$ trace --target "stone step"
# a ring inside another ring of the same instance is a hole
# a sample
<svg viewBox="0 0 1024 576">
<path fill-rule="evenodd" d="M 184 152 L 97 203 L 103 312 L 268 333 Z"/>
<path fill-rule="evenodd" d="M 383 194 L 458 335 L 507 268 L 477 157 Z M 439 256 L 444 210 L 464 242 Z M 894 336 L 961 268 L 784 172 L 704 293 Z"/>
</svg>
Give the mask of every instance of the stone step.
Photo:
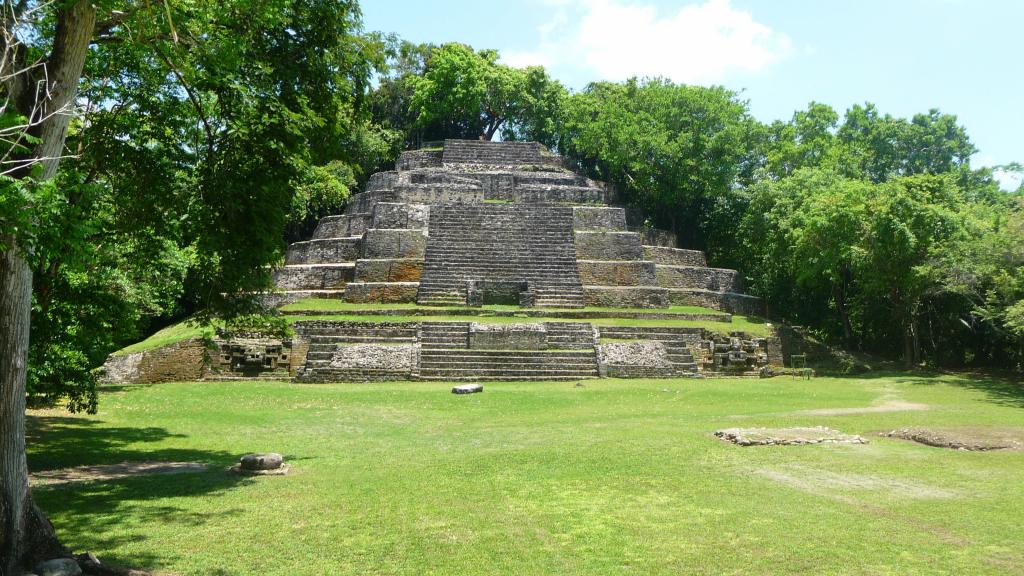
<svg viewBox="0 0 1024 576">
<path fill-rule="evenodd" d="M 560 376 L 567 377 L 598 376 L 596 365 L 592 370 L 566 370 L 544 369 L 497 369 L 493 370 L 485 369 L 421 369 L 420 378 L 434 376 L 485 378 L 490 377 L 509 378 L 532 377 L 545 377 Z"/>
<path fill-rule="evenodd" d="M 430 381 L 469 382 L 480 381 L 498 382 L 510 380 L 509 376 L 486 376 L 478 375 L 464 376 L 442 375 L 420 375 L 419 380 Z M 563 376 L 549 375 L 527 376 L 518 376 L 511 379 L 517 381 L 536 381 L 540 382 L 549 381 L 574 381 L 591 379 L 599 377 L 595 374 L 589 375 L 573 375 Z"/>
</svg>

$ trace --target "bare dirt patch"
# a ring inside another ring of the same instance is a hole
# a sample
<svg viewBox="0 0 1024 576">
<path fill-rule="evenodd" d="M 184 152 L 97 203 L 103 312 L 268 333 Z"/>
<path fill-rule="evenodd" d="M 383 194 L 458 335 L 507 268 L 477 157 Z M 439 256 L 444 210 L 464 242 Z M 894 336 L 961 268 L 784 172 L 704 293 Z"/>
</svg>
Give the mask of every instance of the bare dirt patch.
<svg viewBox="0 0 1024 576">
<path fill-rule="evenodd" d="M 741 446 L 768 445 L 799 445 L 829 443 L 858 444 L 864 444 L 868 441 L 857 435 L 850 435 L 822 426 L 815 427 L 773 428 L 733 428 L 716 431 L 714 436 Z"/>
<path fill-rule="evenodd" d="M 877 491 L 903 498 L 952 498 L 957 496 L 956 492 L 924 484 L 872 475 L 824 470 L 802 466 L 790 466 L 757 471 L 760 475 L 800 490 L 816 494 L 832 496 L 835 492 L 858 491 Z"/>
<path fill-rule="evenodd" d="M 1019 451 L 1024 450 L 1024 429 L 1004 428 L 984 428 L 972 427 L 965 428 L 930 429 L 926 428 L 903 428 L 879 433 L 880 436 L 907 440 L 930 446 L 966 451 L 1014 450 Z"/>
<path fill-rule="evenodd" d="M 929 406 L 925 404 L 909 402 L 901 400 L 889 400 L 884 403 L 873 406 L 863 407 L 839 408 L 816 409 L 799 411 L 792 413 L 798 415 L 823 416 L 834 416 L 860 414 L 883 413 L 905 411 L 927 410 Z"/>
<path fill-rule="evenodd" d="M 71 468 L 38 472 L 30 474 L 30 482 L 34 485 L 57 485 L 75 482 L 98 481 L 119 479 L 139 475 L 162 474 L 173 474 L 206 471 L 206 465 L 192 462 L 124 462 L 119 464 L 82 466 Z"/>
</svg>

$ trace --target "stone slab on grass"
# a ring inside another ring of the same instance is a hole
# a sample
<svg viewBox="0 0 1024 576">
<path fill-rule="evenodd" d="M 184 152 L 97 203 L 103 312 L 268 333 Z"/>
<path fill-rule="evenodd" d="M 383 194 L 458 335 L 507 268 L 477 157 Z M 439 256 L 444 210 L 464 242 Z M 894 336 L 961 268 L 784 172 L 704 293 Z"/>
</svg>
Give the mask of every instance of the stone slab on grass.
<svg viewBox="0 0 1024 576">
<path fill-rule="evenodd" d="M 741 446 L 768 445 L 800 445 L 830 443 L 853 444 L 864 444 L 868 441 L 857 435 L 846 434 L 839 431 L 821 426 L 816 427 L 772 428 L 733 428 L 716 431 L 714 436 Z"/>
<path fill-rule="evenodd" d="M 483 386 L 480 384 L 466 384 L 453 387 L 451 392 L 454 394 L 466 394 L 479 393 L 483 391 Z"/>
<path fill-rule="evenodd" d="M 912 441 L 929 446 L 965 451 L 1024 450 L 1024 429 L 992 429 L 976 427 L 970 428 L 942 429 L 930 429 L 917 427 L 897 429 L 880 433 L 881 436 Z"/>
</svg>

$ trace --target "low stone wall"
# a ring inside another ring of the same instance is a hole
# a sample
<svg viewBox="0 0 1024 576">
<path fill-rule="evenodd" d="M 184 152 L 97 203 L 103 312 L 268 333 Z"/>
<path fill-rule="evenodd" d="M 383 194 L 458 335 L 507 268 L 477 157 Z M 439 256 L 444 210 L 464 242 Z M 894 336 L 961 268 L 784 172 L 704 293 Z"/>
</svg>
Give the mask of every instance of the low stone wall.
<svg viewBox="0 0 1024 576">
<path fill-rule="evenodd" d="M 575 230 L 602 230 L 625 231 L 626 227 L 626 219 L 625 212 L 622 208 L 614 207 L 597 207 L 577 206 L 573 208 L 574 218 L 574 226 Z"/>
<path fill-rule="evenodd" d="M 355 303 L 415 303 L 419 286 L 418 282 L 355 282 L 345 285 L 345 301 Z"/>
<path fill-rule="evenodd" d="M 718 292 L 696 289 L 667 289 L 668 300 L 674 305 L 683 305 L 698 306 L 725 311 L 730 313 L 751 316 L 764 316 L 764 303 L 760 298 L 744 294 Z"/>
<path fill-rule="evenodd" d="M 327 265 L 291 266 L 274 269 L 273 274 L 274 281 L 277 287 L 286 290 L 323 290 L 340 289 L 353 280 L 354 276 L 355 264 L 346 265 Z"/>
<path fill-rule="evenodd" d="M 286 260 L 286 264 L 323 264 L 355 261 L 360 256 L 361 238 L 355 237 L 353 238 L 340 238 L 318 239 L 292 243 L 288 248 Z"/>
<path fill-rule="evenodd" d="M 371 218 L 369 214 L 355 213 L 350 214 L 330 216 L 321 219 L 313 235 L 313 240 L 322 239 L 361 236 L 370 226 L 370 222 Z"/>
<path fill-rule="evenodd" d="M 392 190 L 376 190 L 374 191 L 368 191 L 352 195 L 349 199 L 345 209 L 345 214 L 370 214 L 377 203 L 382 202 L 397 202 L 397 193 Z"/>
<path fill-rule="evenodd" d="M 603 202 L 603 192 L 600 188 L 582 187 L 522 187 L 512 190 L 512 201 L 519 203 L 530 203 L 534 204 L 543 203 L 568 204 L 599 204 Z"/>
<path fill-rule="evenodd" d="M 704 253 L 700 251 L 648 245 L 643 246 L 645 259 L 652 261 L 660 265 L 685 266 L 706 267 L 707 263 Z"/>
<path fill-rule="evenodd" d="M 657 265 L 656 272 L 658 285 L 667 288 L 684 288 L 701 289 L 716 292 L 725 292 L 742 293 L 743 289 L 741 276 L 735 270 L 688 266 L 677 266 Z"/>
<path fill-rule="evenodd" d="M 547 336 L 545 326 L 540 323 L 500 324 L 487 324 L 471 323 L 469 329 L 469 348 L 484 350 L 547 350 Z"/>
<path fill-rule="evenodd" d="M 335 352 L 329 364 L 331 368 L 356 369 L 375 369 L 398 373 L 405 377 L 409 377 L 415 365 L 415 346 L 411 345 L 352 344 L 338 347 Z"/>
<path fill-rule="evenodd" d="M 676 247 L 678 244 L 677 236 L 672 232 L 667 231 L 647 226 L 640 226 L 635 230 L 640 234 L 644 245 L 663 247 Z"/>
<path fill-rule="evenodd" d="M 482 203 L 485 199 L 483 190 L 478 186 L 442 184 L 407 184 L 399 186 L 387 201 L 418 204 L 474 203 Z"/>
<path fill-rule="evenodd" d="M 443 150 L 413 150 L 401 153 L 396 163 L 396 170 L 401 171 L 405 171 L 423 168 L 439 167 L 442 166 Z"/>
<path fill-rule="evenodd" d="M 110 356 L 101 370 L 100 381 L 106 383 L 122 384 L 135 383 L 150 383 L 200 380 L 204 375 L 208 352 L 202 339 L 194 338 L 147 351 L 121 356 Z"/>
<path fill-rule="evenodd" d="M 386 171 L 384 172 L 378 172 L 371 175 L 366 186 L 366 191 L 390 190 L 399 182 L 399 175 L 397 171 Z"/>
<path fill-rule="evenodd" d="M 394 258 L 392 259 L 361 259 L 356 262 L 355 273 L 355 281 L 360 282 L 417 282 L 421 279 L 423 268 L 423 259 L 400 259 Z"/>
<path fill-rule="evenodd" d="M 576 231 L 574 237 L 577 257 L 582 260 L 643 260 L 643 251 L 638 234 L 631 232 L 599 231 Z"/>
<path fill-rule="evenodd" d="M 362 257 L 372 259 L 395 258 L 414 258 L 423 259 L 425 252 L 427 239 L 422 230 L 384 229 L 369 229 L 363 240 Z"/>
<path fill-rule="evenodd" d="M 549 153 L 543 146 L 536 142 L 491 142 L 445 139 L 442 157 L 444 164 L 522 165 L 548 165 L 561 166 L 562 162 L 559 156 Z"/>
<path fill-rule="evenodd" d="M 633 286 L 622 287 L 618 286 L 592 286 L 584 285 L 583 289 L 586 306 L 616 307 L 625 308 L 667 308 L 668 304 L 665 289 L 659 287 Z"/>
<path fill-rule="evenodd" d="M 375 205 L 372 224 L 372 228 L 379 229 L 427 229 L 429 221 L 429 205 L 400 203 L 382 203 Z"/>
<path fill-rule="evenodd" d="M 647 261 L 609 261 L 577 260 L 581 281 L 585 285 L 624 286 L 656 286 L 655 265 Z"/>
</svg>

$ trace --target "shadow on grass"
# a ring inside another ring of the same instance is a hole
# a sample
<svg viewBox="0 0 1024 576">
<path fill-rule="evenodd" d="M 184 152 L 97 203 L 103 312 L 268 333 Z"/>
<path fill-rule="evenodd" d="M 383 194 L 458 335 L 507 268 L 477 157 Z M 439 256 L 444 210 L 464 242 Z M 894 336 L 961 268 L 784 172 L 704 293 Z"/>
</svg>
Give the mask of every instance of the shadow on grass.
<svg viewBox="0 0 1024 576">
<path fill-rule="evenodd" d="M 255 482 L 255 479 L 231 474 L 223 467 L 213 467 L 204 472 L 161 475 L 142 475 L 114 480 L 74 483 L 58 486 L 41 486 L 33 488 L 33 496 L 41 508 L 48 513 L 62 538 L 78 552 L 91 551 L 97 554 L 104 563 L 146 569 L 161 569 L 188 552 L 178 550 L 170 543 L 161 543 L 151 547 L 162 552 L 157 554 L 134 551 L 129 555 L 118 554 L 115 549 L 144 541 L 145 526 L 157 524 L 169 534 L 189 532 L 211 521 L 240 516 L 242 512 L 238 509 L 196 510 L 190 504 L 189 499 L 198 498 L 205 500 L 222 492 Z M 182 502 L 179 505 L 155 501 Z"/>
<path fill-rule="evenodd" d="M 116 463 L 127 461 L 183 461 L 203 463 L 209 467 L 206 471 L 174 474 L 154 474 L 49 486 L 33 486 L 33 496 L 42 509 L 47 512 L 63 538 L 79 552 L 94 551 L 105 563 L 153 570 L 168 565 L 174 557 L 134 553 L 129 557 L 114 556 L 109 551 L 142 540 L 143 526 L 156 523 L 180 533 L 202 525 L 211 519 L 238 516 L 241 512 L 235 509 L 206 512 L 196 509 L 188 499 L 204 499 L 259 480 L 230 473 L 226 470 L 239 456 L 222 451 L 168 448 L 145 449 L 145 444 L 183 436 L 158 427 L 133 428 L 104 426 L 102 421 L 80 418 L 29 415 L 27 419 L 27 431 L 30 444 L 29 467 L 32 472 L 83 465 Z M 211 566 L 211 574 L 230 574 Z M 159 545 L 159 550 L 174 550 L 173 546 Z"/>
<path fill-rule="evenodd" d="M 169 448 L 148 450 L 137 445 L 156 442 L 171 438 L 184 438 L 183 434 L 176 434 L 159 427 L 108 427 L 100 420 L 70 417 L 28 415 L 26 422 L 29 470 L 33 472 L 85 465 L 117 463 L 127 461 L 188 461 L 208 464 L 221 463 L 227 466 L 235 456 L 224 453 L 198 450 Z"/>
<path fill-rule="evenodd" d="M 869 373 L 855 375 L 849 377 L 860 379 L 888 379 L 898 383 L 906 383 L 916 385 L 926 385 L 945 384 L 967 388 L 985 393 L 989 401 L 1006 406 L 1024 408 L 1024 383 L 1016 375 L 975 372 L 878 371 Z"/>
</svg>

